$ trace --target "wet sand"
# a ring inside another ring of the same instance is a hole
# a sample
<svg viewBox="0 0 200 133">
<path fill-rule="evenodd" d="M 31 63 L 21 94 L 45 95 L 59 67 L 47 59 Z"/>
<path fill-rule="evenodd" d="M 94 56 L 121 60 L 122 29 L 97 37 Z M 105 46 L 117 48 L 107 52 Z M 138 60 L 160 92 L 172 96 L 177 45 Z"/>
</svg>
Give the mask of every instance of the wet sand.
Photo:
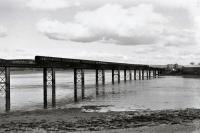
<svg viewBox="0 0 200 133">
<path fill-rule="evenodd" d="M 156 126 L 152 126 L 148 127 L 146 126 L 134 128 L 118 129 L 105 130 L 99 131 L 86 131 L 74 132 L 77 133 L 89 133 L 87 132 L 92 133 L 199 133 L 200 131 L 200 126 L 196 124 L 200 122 L 195 122 L 191 123 L 186 125 L 186 124 L 179 125 L 181 124 L 171 125 L 163 124 Z"/>
<path fill-rule="evenodd" d="M 132 132 L 138 132 L 148 133 L 153 132 L 157 133 L 161 132 L 165 133 L 178 132 L 190 132 L 192 133 L 199 132 L 200 124 L 199 125 L 200 117 L 200 109 L 171 110 L 154 111 L 146 110 L 135 111 L 123 112 L 106 112 L 102 113 L 96 112 L 86 112 L 85 107 L 83 108 L 60 109 L 46 110 L 38 110 L 26 112 L 15 112 L 0 114 L 0 132 L 34 132 L 32 133 L 41 132 L 89 132 L 94 131 L 103 132 L 112 132 L 110 133 L 119 132 L 123 132 L 127 133 Z"/>
</svg>

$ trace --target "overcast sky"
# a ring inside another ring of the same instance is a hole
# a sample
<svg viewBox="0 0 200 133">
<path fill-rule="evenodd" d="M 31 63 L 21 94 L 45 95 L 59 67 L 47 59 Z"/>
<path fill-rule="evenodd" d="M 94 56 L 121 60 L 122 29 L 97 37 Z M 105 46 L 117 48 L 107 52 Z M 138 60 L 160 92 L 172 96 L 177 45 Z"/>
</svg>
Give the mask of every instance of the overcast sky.
<svg viewBox="0 0 200 133">
<path fill-rule="evenodd" d="M 191 62 L 200 63 L 200 2 L 197 0 L 0 0 L 0 58 L 34 58 L 35 55 L 55 56 L 59 57 L 78 58 L 96 60 L 124 62 L 143 64 L 166 64 L 171 63 L 188 64 Z"/>
</svg>

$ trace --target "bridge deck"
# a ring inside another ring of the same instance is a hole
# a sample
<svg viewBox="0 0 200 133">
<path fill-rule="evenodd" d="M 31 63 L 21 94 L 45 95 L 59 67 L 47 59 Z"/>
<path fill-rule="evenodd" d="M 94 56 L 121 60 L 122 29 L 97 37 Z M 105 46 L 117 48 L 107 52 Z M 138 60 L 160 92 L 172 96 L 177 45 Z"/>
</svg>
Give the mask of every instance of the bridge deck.
<svg viewBox="0 0 200 133">
<path fill-rule="evenodd" d="M 46 56 L 35 56 L 35 60 L 23 59 L 10 60 L 0 59 L 0 67 L 21 67 L 40 68 L 48 67 L 57 68 L 75 68 L 92 69 L 149 69 L 150 67 L 149 65 L 135 64 L 121 63 L 100 61 L 90 60 L 73 59 L 67 58 L 49 57 Z"/>
</svg>

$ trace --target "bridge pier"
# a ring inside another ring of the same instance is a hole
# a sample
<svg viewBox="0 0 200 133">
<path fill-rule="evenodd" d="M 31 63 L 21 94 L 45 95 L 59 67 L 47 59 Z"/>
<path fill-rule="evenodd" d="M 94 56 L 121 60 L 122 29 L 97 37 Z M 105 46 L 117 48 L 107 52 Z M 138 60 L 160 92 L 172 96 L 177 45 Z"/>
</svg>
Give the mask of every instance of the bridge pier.
<svg viewBox="0 0 200 133">
<path fill-rule="evenodd" d="M 124 73 L 124 82 L 126 82 L 127 78 L 127 72 L 125 68 Z"/>
<path fill-rule="evenodd" d="M 100 94 L 99 93 L 99 81 L 103 82 L 102 83 L 102 85 L 105 85 L 105 70 L 101 69 L 103 70 L 96 69 L 96 95 Z"/>
<path fill-rule="evenodd" d="M 120 69 L 118 69 L 118 82 L 119 84 L 121 79 L 120 78 Z"/>
<path fill-rule="evenodd" d="M 105 70 L 102 69 L 102 85 L 105 85 Z"/>
<path fill-rule="evenodd" d="M 0 92 L 5 93 L 5 111 L 8 112 L 10 111 L 11 106 L 10 102 L 11 104 L 10 99 L 10 67 L 0 67 Z"/>
<path fill-rule="evenodd" d="M 141 80 L 141 69 L 138 70 L 139 74 L 139 80 Z"/>
<path fill-rule="evenodd" d="M 160 68 L 159 70 L 158 68 L 158 76 L 160 76 L 161 72 Z"/>
<path fill-rule="evenodd" d="M 85 81 L 84 76 L 84 71 L 85 70 L 81 69 L 74 68 L 74 101 L 77 102 L 78 102 L 78 99 L 77 90 L 79 86 L 81 87 L 81 91 L 82 99 L 86 98 L 85 97 L 85 85 L 84 87 L 85 82 L 84 79 Z"/>
<path fill-rule="evenodd" d="M 156 72 L 156 77 L 158 77 L 158 70 L 156 69 L 155 68 Z"/>
<path fill-rule="evenodd" d="M 114 69 L 112 69 L 112 84 L 114 84 L 114 80 L 115 76 Z"/>
<path fill-rule="evenodd" d="M 55 74 L 55 70 L 56 69 L 52 68 L 52 107 L 56 107 L 56 83 L 55 78 L 56 78 Z"/>
<path fill-rule="evenodd" d="M 144 80 L 144 69 L 142 69 L 142 80 Z"/>
<path fill-rule="evenodd" d="M 117 70 L 112 69 L 112 84 L 116 83 L 115 82 L 115 78 L 117 75 L 118 83 L 120 83 L 120 70 L 119 69 Z"/>
<path fill-rule="evenodd" d="M 81 89 L 82 99 L 86 98 L 85 97 L 85 80 L 84 71 L 85 70 L 81 69 Z"/>
<path fill-rule="evenodd" d="M 157 69 L 155 69 L 155 76 L 157 79 Z"/>
<path fill-rule="evenodd" d="M 96 95 L 99 95 L 99 86 L 98 88 L 99 84 L 99 78 L 100 78 L 99 74 L 99 70 L 97 68 L 96 70 L 96 76 L 95 74 L 96 80 Z"/>
<path fill-rule="evenodd" d="M 149 79 L 151 79 L 151 69 L 149 69 Z"/>
<path fill-rule="evenodd" d="M 155 71 L 156 70 L 152 69 L 152 78 L 155 78 Z"/>
<path fill-rule="evenodd" d="M 156 78 L 156 69 L 153 69 L 153 77 Z"/>
<path fill-rule="evenodd" d="M 155 70 L 153 68 L 152 72 L 153 70 L 152 74 L 153 72 L 153 78 L 155 78 Z"/>
<path fill-rule="evenodd" d="M 134 80 L 136 80 L 136 73 L 137 73 L 136 69 L 134 69 Z"/>
<path fill-rule="evenodd" d="M 157 75 L 159 78 L 159 69 L 157 69 Z"/>
<path fill-rule="evenodd" d="M 43 68 L 43 108 L 46 109 L 47 109 L 47 68 Z"/>
<path fill-rule="evenodd" d="M 132 72 L 133 71 L 129 70 L 129 80 L 132 80 Z"/>
<path fill-rule="evenodd" d="M 47 109 L 48 106 L 47 93 L 48 86 L 51 86 L 52 90 L 52 107 L 56 107 L 56 92 L 55 77 L 55 69 L 53 68 L 43 68 L 43 103 L 44 109 Z"/>
<path fill-rule="evenodd" d="M 6 84 L 5 82 L 6 86 L 6 112 L 10 111 L 11 106 L 10 102 L 11 104 L 10 97 L 10 69 L 11 68 L 7 67 L 5 69 L 5 74 Z"/>
<path fill-rule="evenodd" d="M 77 90 L 77 69 L 75 67 L 74 72 L 74 101 L 77 102 L 78 101 Z"/>
<path fill-rule="evenodd" d="M 147 79 L 149 79 L 149 70 L 147 68 L 146 73 Z"/>
</svg>

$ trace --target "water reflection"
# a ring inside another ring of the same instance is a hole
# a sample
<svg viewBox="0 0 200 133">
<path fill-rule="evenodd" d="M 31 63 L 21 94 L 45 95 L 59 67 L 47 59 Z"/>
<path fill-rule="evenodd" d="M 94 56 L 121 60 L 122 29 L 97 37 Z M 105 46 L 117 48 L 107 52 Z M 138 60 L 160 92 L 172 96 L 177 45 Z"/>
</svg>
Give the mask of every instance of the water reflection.
<svg viewBox="0 0 200 133">
<path fill-rule="evenodd" d="M 69 71 L 65 72 L 57 72 L 56 75 L 57 92 L 56 94 L 58 107 L 67 107 L 87 105 L 112 105 L 112 108 L 109 108 L 109 110 L 125 110 L 148 109 L 154 110 L 167 109 L 194 108 L 200 108 L 200 78 L 195 77 L 175 76 L 166 76 L 154 79 L 148 80 L 135 80 L 129 81 L 128 77 L 126 82 L 117 83 L 115 78 L 115 83 L 116 84 L 112 85 L 111 72 L 106 71 L 106 85 L 95 86 L 95 76 L 94 72 L 86 72 L 85 93 L 86 99 L 83 101 L 73 105 L 73 72 Z M 29 110 L 41 108 L 43 107 L 42 73 L 34 73 L 32 74 L 17 74 L 11 76 L 11 104 L 12 110 L 22 109 L 25 110 Z M 4 98 L 0 95 L 0 110 L 4 110 Z M 51 89 L 48 89 L 48 101 L 51 102 Z M 81 88 L 78 91 L 78 96 L 81 97 Z M 124 79 L 122 72 L 121 74 L 121 79 Z"/>
<path fill-rule="evenodd" d="M 149 109 L 153 110 L 170 109 L 174 109 L 195 108 L 199 108 L 200 106 L 200 88 L 199 90 L 200 83 L 200 79 L 194 78 L 196 79 L 191 79 L 183 78 L 180 76 L 172 77 L 174 76 L 167 76 L 169 77 L 164 77 L 155 79 L 147 80 L 139 80 L 123 83 L 113 85 L 115 86 L 110 87 L 111 91 L 111 94 L 108 93 L 104 99 L 100 97 L 95 101 L 83 103 L 82 104 L 105 105 L 111 105 L 115 106 L 109 109 L 111 110 L 126 110 Z M 109 90 L 109 85 L 105 88 Z"/>
</svg>

